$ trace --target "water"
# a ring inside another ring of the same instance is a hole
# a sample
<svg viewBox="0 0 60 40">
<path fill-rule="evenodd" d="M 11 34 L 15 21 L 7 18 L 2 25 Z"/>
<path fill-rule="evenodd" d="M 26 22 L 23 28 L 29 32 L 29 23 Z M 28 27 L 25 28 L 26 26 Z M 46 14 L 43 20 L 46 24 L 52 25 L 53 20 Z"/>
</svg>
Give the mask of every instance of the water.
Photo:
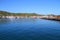
<svg viewBox="0 0 60 40">
<path fill-rule="evenodd" d="M 0 40 L 60 40 L 60 22 L 56 21 L 47 20 L 39 19 L 0 19 Z"/>
</svg>

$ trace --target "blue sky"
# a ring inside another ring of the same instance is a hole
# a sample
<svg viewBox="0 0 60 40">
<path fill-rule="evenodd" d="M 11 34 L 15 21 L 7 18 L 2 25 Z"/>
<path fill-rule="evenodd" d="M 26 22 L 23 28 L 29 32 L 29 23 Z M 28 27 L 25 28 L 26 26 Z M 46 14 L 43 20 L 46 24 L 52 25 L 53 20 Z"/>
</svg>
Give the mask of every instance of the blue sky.
<svg viewBox="0 0 60 40">
<path fill-rule="evenodd" d="M 32 13 L 45 14 L 55 14 L 60 15 L 60 0 L 0 0 L 0 10 L 4 11 L 13 12 L 17 12 L 20 13 L 18 12 L 23 13 Z"/>
</svg>

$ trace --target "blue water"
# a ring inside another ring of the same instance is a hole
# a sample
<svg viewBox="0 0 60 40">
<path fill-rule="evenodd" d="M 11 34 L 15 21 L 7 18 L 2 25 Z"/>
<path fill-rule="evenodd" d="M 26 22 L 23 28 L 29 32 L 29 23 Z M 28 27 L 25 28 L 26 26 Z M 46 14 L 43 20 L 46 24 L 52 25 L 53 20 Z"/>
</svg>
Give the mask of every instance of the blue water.
<svg viewBox="0 0 60 40">
<path fill-rule="evenodd" d="M 47 20 L 39 19 L 0 19 L 0 40 L 60 40 L 60 22 L 58 21 Z"/>
</svg>

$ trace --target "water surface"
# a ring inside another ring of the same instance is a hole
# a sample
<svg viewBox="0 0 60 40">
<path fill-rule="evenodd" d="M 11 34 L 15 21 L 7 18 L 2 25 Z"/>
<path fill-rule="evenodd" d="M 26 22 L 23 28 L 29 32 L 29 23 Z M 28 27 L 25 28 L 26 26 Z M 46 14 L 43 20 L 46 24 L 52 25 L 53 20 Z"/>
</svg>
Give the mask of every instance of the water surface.
<svg viewBox="0 0 60 40">
<path fill-rule="evenodd" d="M 0 40 L 60 40 L 60 22 L 56 21 L 47 20 L 39 19 L 0 19 Z"/>
</svg>

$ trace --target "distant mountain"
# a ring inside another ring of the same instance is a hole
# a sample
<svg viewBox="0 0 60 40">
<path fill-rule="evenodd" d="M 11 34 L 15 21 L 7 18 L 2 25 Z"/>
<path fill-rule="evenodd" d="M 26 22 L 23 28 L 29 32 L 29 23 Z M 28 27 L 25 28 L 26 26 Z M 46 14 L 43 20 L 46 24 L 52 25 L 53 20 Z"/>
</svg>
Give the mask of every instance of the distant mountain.
<svg viewBox="0 0 60 40">
<path fill-rule="evenodd" d="M 0 17 L 2 15 L 7 16 L 8 15 L 12 15 L 8 12 L 4 11 L 0 11 Z"/>
<path fill-rule="evenodd" d="M 41 16 L 41 15 L 34 13 L 13 13 L 4 11 L 0 11 L 0 16 L 9 16 L 13 15 L 14 16 Z"/>
</svg>

